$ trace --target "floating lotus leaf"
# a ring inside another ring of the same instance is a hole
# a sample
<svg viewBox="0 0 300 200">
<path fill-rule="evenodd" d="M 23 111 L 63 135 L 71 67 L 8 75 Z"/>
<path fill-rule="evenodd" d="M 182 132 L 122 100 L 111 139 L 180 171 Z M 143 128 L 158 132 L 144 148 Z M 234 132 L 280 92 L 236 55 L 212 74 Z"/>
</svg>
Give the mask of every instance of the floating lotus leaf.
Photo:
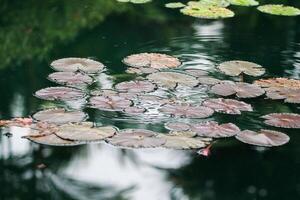
<svg viewBox="0 0 300 200">
<path fill-rule="evenodd" d="M 229 18 L 234 16 L 234 12 L 226 8 L 222 7 L 213 6 L 209 5 L 196 5 L 198 6 L 193 5 L 189 5 L 181 9 L 180 12 L 184 14 L 184 15 L 188 15 L 193 17 L 207 19 L 208 19 Z"/>
<path fill-rule="evenodd" d="M 125 3 L 142 4 L 147 3 L 153 1 L 151 0 L 117 0 L 118 2 Z"/>
<path fill-rule="evenodd" d="M 259 5 L 259 2 L 254 0 L 227 0 L 230 4 L 240 6 L 255 6 Z"/>
<path fill-rule="evenodd" d="M 0 127 L 4 126 L 5 127 L 17 126 L 18 127 L 27 127 L 31 125 L 32 125 L 33 121 L 33 119 L 31 118 L 14 118 L 10 120 L 0 120 Z"/>
<path fill-rule="evenodd" d="M 256 84 L 264 88 L 269 91 L 285 89 L 300 89 L 300 80 L 284 78 L 272 78 L 270 79 L 261 79 L 254 82 L 254 84 Z"/>
<path fill-rule="evenodd" d="M 35 96 L 41 99 L 48 100 L 63 100 L 61 101 L 75 100 L 83 98 L 85 96 L 84 92 L 78 89 L 66 87 L 49 87 L 37 91 L 35 94 Z"/>
<path fill-rule="evenodd" d="M 228 99 L 218 98 L 216 99 L 209 99 L 205 101 L 204 101 L 203 105 L 210 108 L 215 110 L 217 112 L 229 114 L 241 114 L 241 111 L 253 111 L 252 106 L 242 101 L 232 100 L 234 99 Z"/>
<path fill-rule="evenodd" d="M 188 4 L 190 6 L 199 7 L 200 5 L 200 7 L 204 5 L 207 6 L 223 7 L 227 7 L 231 4 L 226 0 L 200 0 L 198 1 L 189 1 Z"/>
<path fill-rule="evenodd" d="M 24 137 L 27 139 L 35 143 L 42 144 L 42 145 L 57 146 L 74 146 L 84 144 L 82 143 L 77 141 L 67 140 L 62 139 L 54 134 L 50 134 L 50 135 L 41 136 L 35 137 L 37 136 L 32 136 Z"/>
<path fill-rule="evenodd" d="M 187 130 L 185 131 L 172 131 L 167 135 L 169 136 L 173 136 L 186 137 L 191 138 L 197 136 L 197 133 L 192 131 L 187 131 Z M 203 137 L 202 139 L 204 139 Z M 205 139 L 206 141 L 206 138 Z"/>
<path fill-rule="evenodd" d="M 140 114 L 146 112 L 146 109 L 145 108 L 137 107 L 127 107 L 129 108 L 125 108 L 124 111 L 125 113 L 132 114 Z"/>
<path fill-rule="evenodd" d="M 171 2 L 173 3 L 169 3 L 165 4 L 165 7 L 170 8 L 180 8 L 185 7 L 185 4 L 184 4 L 180 2 Z"/>
<path fill-rule="evenodd" d="M 97 73 L 103 70 L 105 66 L 101 63 L 90 59 L 82 58 L 65 58 L 57 60 L 56 60 L 51 63 L 52 68 L 58 71 L 68 72 L 72 72 L 81 71 L 87 73 Z"/>
<path fill-rule="evenodd" d="M 200 77 L 207 76 L 208 74 L 208 72 L 203 70 L 197 69 L 187 69 L 183 71 L 188 74 L 196 77 Z"/>
<path fill-rule="evenodd" d="M 131 67 L 127 69 L 126 72 L 132 74 L 140 74 L 138 75 L 147 74 L 151 74 L 157 72 L 158 72 L 158 70 L 153 68 L 146 67 L 142 67 L 138 68 Z"/>
<path fill-rule="evenodd" d="M 165 128 L 172 131 L 186 131 L 190 129 L 190 125 L 186 123 L 180 122 L 170 122 L 165 124 Z"/>
<path fill-rule="evenodd" d="M 156 85 L 148 81 L 129 81 L 127 82 L 123 82 L 119 83 L 116 85 L 115 86 L 116 89 L 123 92 L 136 93 L 151 92 L 155 90 L 156 89 Z"/>
<path fill-rule="evenodd" d="M 211 92 L 218 95 L 224 96 L 228 96 L 236 94 L 237 97 L 242 98 L 252 98 L 260 96 L 264 94 L 265 92 L 264 90 L 257 85 L 253 84 L 243 83 L 226 82 L 219 84 L 215 85 L 211 88 Z"/>
<path fill-rule="evenodd" d="M 180 73 L 174 72 L 156 72 L 158 73 L 154 73 L 147 76 L 147 80 L 148 79 L 158 84 L 159 85 L 169 88 L 176 88 L 177 85 L 192 87 L 196 86 L 199 83 L 195 77 L 188 75 Z"/>
<path fill-rule="evenodd" d="M 271 99 L 282 100 L 284 99 L 284 102 L 289 103 L 300 103 L 300 89 L 287 89 L 285 88 L 283 89 L 271 91 L 267 91 L 266 96 Z"/>
<path fill-rule="evenodd" d="M 30 127 L 30 132 L 28 136 L 28 137 L 30 136 L 34 137 L 45 136 L 53 134 L 58 131 L 59 127 L 58 125 L 45 122 L 36 122 L 38 123 L 33 123 Z"/>
<path fill-rule="evenodd" d="M 137 54 L 131 55 L 123 59 L 124 64 L 128 65 L 129 66 L 137 68 L 141 68 L 145 67 L 157 69 L 171 68 L 175 68 L 181 65 L 181 62 L 176 58 L 168 55 L 156 53 L 139 53 L 141 54 Z"/>
<path fill-rule="evenodd" d="M 167 105 L 163 105 L 159 110 L 160 112 L 174 116 L 184 117 L 191 118 L 206 118 L 212 115 L 214 112 L 212 109 L 204 106 L 193 106 L 188 104 L 184 105 L 178 104 L 165 104 Z"/>
<path fill-rule="evenodd" d="M 192 131 L 196 132 L 198 136 L 214 138 L 231 137 L 239 133 L 240 131 L 240 129 L 235 125 L 231 123 L 221 124 L 220 126 L 217 122 L 211 121 L 210 122 L 194 124 L 191 124 L 191 131 Z"/>
<path fill-rule="evenodd" d="M 93 79 L 89 76 L 85 74 L 78 72 L 55 72 L 51 74 L 48 77 L 50 80 L 59 84 L 68 85 L 89 85 L 93 83 Z"/>
<path fill-rule="evenodd" d="M 274 15 L 291 16 L 295 16 L 300 15 L 300 9 L 291 6 L 287 6 L 279 4 L 270 4 L 266 5 L 263 5 L 258 7 L 257 9 L 262 12 L 265 13 Z"/>
<path fill-rule="evenodd" d="M 200 84 L 205 85 L 215 85 L 223 81 L 220 80 L 215 78 L 209 77 L 201 77 L 196 80 L 198 80 Z"/>
<path fill-rule="evenodd" d="M 273 113 L 261 117 L 266 120 L 263 122 L 271 126 L 287 128 L 300 128 L 300 116 L 299 114 L 289 113 Z"/>
<path fill-rule="evenodd" d="M 268 147 L 276 146 L 280 146 L 285 144 L 289 142 L 290 139 L 289 136 L 283 133 L 275 131 L 267 130 L 263 130 L 263 129 L 258 132 L 247 130 L 241 132 L 237 135 L 235 137 L 242 142 L 253 145 Z"/>
<path fill-rule="evenodd" d="M 150 148 L 157 147 L 161 146 L 166 143 L 166 139 L 162 138 L 157 138 L 157 133 L 148 130 L 140 129 L 123 129 L 125 130 L 121 130 L 118 134 L 111 138 L 107 139 L 108 142 L 113 145 L 122 147 L 139 148 Z"/>
<path fill-rule="evenodd" d="M 91 124 L 67 124 L 60 126 L 58 131 L 55 134 L 61 138 L 68 140 L 81 141 L 91 142 L 92 141 L 97 141 L 102 140 L 106 138 L 111 137 L 116 133 L 116 129 L 112 127 L 106 126 L 108 127 L 92 127 Z"/>
<path fill-rule="evenodd" d="M 158 137 L 166 140 L 166 142 L 167 143 L 163 144 L 163 147 L 174 149 L 197 149 L 202 148 L 206 146 L 206 142 L 203 141 L 199 138 L 194 138 L 181 136 L 169 135 L 160 134 Z"/>
<path fill-rule="evenodd" d="M 126 108 L 130 107 L 132 105 L 132 101 L 129 100 L 123 97 L 117 96 L 96 96 L 90 98 L 89 102 L 91 106 L 92 107 L 100 110 L 115 111 L 121 111 Z"/>
<path fill-rule="evenodd" d="M 39 121 L 57 124 L 64 124 L 72 122 L 79 122 L 84 121 L 87 117 L 87 116 L 84 112 L 80 111 L 66 111 L 65 109 L 59 108 L 61 109 L 49 109 L 40 111 L 34 114 L 33 117 L 34 119 Z"/>
<path fill-rule="evenodd" d="M 165 98 L 153 95 L 138 95 L 138 99 L 141 104 L 148 104 L 157 105 L 161 105 L 169 103 L 173 103 L 174 102 L 172 98 Z"/>
<path fill-rule="evenodd" d="M 106 89 L 102 90 L 95 90 L 91 91 L 90 95 L 95 96 L 106 96 L 108 97 L 113 96 L 117 96 L 122 97 L 128 99 L 133 99 L 137 97 L 137 94 L 133 93 L 122 92 L 118 92 L 114 90 Z"/>
<path fill-rule="evenodd" d="M 222 72 L 227 75 L 233 76 L 237 76 L 243 73 L 248 75 L 251 76 L 260 76 L 264 74 L 265 73 L 265 69 L 262 66 L 255 63 L 250 62 L 246 61 L 229 61 L 221 63 L 218 67 L 218 69 Z"/>
</svg>

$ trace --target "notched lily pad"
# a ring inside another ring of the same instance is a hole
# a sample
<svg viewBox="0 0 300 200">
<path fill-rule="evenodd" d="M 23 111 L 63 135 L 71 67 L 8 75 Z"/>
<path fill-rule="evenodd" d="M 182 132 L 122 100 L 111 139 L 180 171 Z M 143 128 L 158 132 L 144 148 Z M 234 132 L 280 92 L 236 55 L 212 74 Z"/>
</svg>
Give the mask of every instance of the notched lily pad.
<svg viewBox="0 0 300 200">
<path fill-rule="evenodd" d="M 209 99 L 203 102 L 203 105 L 212 109 L 213 109 L 217 112 L 228 114 L 241 114 L 241 111 L 253 111 L 252 106 L 242 101 L 232 100 L 234 99 L 228 99 L 219 98 L 215 99 Z"/>
<path fill-rule="evenodd" d="M 34 119 L 39 121 L 57 124 L 64 124 L 74 122 L 79 122 L 83 121 L 87 118 L 87 114 L 81 111 L 66 111 L 65 109 L 61 108 L 58 108 L 54 109 L 49 109 L 40 111 L 34 114 L 33 117 Z"/>
<path fill-rule="evenodd" d="M 85 97 L 85 93 L 81 90 L 73 88 L 65 87 L 49 87 L 37 91 L 35 94 L 35 96 L 41 99 L 48 100 L 60 100 L 64 101 L 75 100 L 81 99 Z"/>
<path fill-rule="evenodd" d="M 214 113 L 213 109 L 203 106 L 195 106 L 187 104 L 186 105 L 182 104 L 165 104 L 167 105 L 163 105 L 159 110 L 160 112 L 171 115 L 172 116 L 184 117 L 191 118 L 205 118 L 210 117 Z"/>
<path fill-rule="evenodd" d="M 121 111 L 126 108 L 130 107 L 133 103 L 132 101 L 127 99 L 123 97 L 117 96 L 96 96 L 90 98 L 89 102 L 92 108 L 95 108 L 100 110 L 113 111 Z"/>
<path fill-rule="evenodd" d="M 138 148 L 152 148 L 161 146 L 166 143 L 166 139 L 162 138 L 157 138 L 157 133 L 156 133 L 152 131 L 141 129 L 125 129 L 120 131 L 119 132 L 119 133 L 113 137 L 106 140 L 110 143 L 110 144 L 121 147 Z"/>
<path fill-rule="evenodd" d="M 78 72 L 54 72 L 48 76 L 48 79 L 59 84 L 66 85 L 76 86 L 77 85 L 89 85 L 93 83 L 93 78 L 92 78 L 86 74 Z"/>
<path fill-rule="evenodd" d="M 156 72 L 158 73 L 154 73 L 147 76 L 147 80 L 148 79 L 158 84 L 158 85 L 172 89 L 177 87 L 177 85 L 192 87 L 196 86 L 199 83 L 195 77 L 181 73 L 173 72 Z"/>
<path fill-rule="evenodd" d="M 231 137 L 239 133 L 240 131 L 240 129 L 235 125 L 231 123 L 221 124 L 220 126 L 217 122 L 213 121 L 209 121 L 209 122 L 195 124 L 191 124 L 191 129 L 189 130 L 196 132 L 198 136 L 204 137 L 215 138 Z"/>
<path fill-rule="evenodd" d="M 295 16 L 300 15 L 300 9 L 291 6 L 287 6 L 279 4 L 270 4 L 266 5 L 263 5 L 258 7 L 257 9 L 262 12 L 265 13 L 274 15 L 289 16 Z"/>
<path fill-rule="evenodd" d="M 253 76 L 255 77 L 263 75 L 265 72 L 265 70 L 262 66 L 255 63 L 250 62 L 246 61 L 240 61 L 236 60 L 234 61 L 229 61 L 221 63 L 218 67 L 219 70 L 225 74 L 231 76 L 237 76 L 243 73 L 249 75 L 249 76 Z"/>
<path fill-rule="evenodd" d="M 254 0 L 227 0 L 231 5 L 244 6 L 255 6 L 259 5 L 259 2 Z"/>
<path fill-rule="evenodd" d="M 290 139 L 289 136 L 283 133 L 277 131 L 265 130 L 263 129 L 258 132 L 256 132 L 248 130 L 243 131 L 237 135 L 236 134 L 236 139 L 240 140 L 242 142 L 253 145 L 260 146 L 269 147 L 276 146 L 280 146 L 285 144 L 289 142 Z"/>
<path fill-rule="evenodd" d="M 116 89 L 122 92 L 135 93 L 145 93 L 154 91 L 156 89 L 156 85 L 148 81 L 141 81 L 137 80 L 139 81 L 130 81 L 118 83 L 115 87 Z"/>
<path fill-rule="evenodd" d="M 169 3 L 165 4 L 165 7 L 170 8 L 180 8 L 185 7 L 185 4 L 184 4 L 180 2 L 171 2 L 173 3 Z"/>
<path fill-rule="evenodd" d="M 169 122 L 164 125 L 166 129 L 173 131 L 186 131 L 190 129 L 190 125 L 186 123 L 182 122 Z"/>
<path fill-rule="evenodd" d="M 129 66 L 137 68 L 142 68 L 146 67 L 151 68 L 158 69 L 175 68 L 180 66 L 181 64 L 181 62 L 176 58 L 165 54 L 153 53 L 142 53 L 138 54 L 134 54 L 127 57 L 123 59 L 123 63 Z"/>
<path fill-rule="evenodd" d="M 261 117 L 266 120 L 264 122 L 264 123 L 271 126 L 286 128 L 300 128 L 300 116 L 299 114 L 289 113 L 273 113 Z"/>
<path fill-rule="evenodd" d="M 73 72 L 80 71 L 90 74 L 101 72 L 105 67 L 102 63 L 95 61 L 91 59 L 83 58 L 62 58 L 64 59 L 59 59 L 54 61 L 49 65 L 53 66 L 51 67 L 57 71 L 69 72 Z"/>
<path fill-rule="evenodd" d="M 186 15 L 198 18 L 209 19 L 210 19 L 229 18 L 234 16 L 234 12 L 226 8 L 222 7 L 213 6 L 209 5 L 188 5 L 179 11 L 185 15 Z"/>
</svg>

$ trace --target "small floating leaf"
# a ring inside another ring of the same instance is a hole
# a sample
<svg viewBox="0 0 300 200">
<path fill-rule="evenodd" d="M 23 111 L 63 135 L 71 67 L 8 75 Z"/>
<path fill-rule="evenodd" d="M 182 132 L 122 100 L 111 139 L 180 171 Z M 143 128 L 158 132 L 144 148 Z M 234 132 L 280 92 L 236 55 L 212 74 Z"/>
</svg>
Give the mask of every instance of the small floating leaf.
<svg viewBox="0 0 300 200">
<path fill-rule="evenodd" d="M 261 117 L 266 120 L 263 122 L 271 126 L 287 128 L 300 128 L 300 116 L 299 114 L 289 113 L 273 113 Z"/>
<path fill-rule="evenodd" d="M 262 66 L 255 63 L 250 62 L 246 61 L 229 61 L 221 63 L 218 67 L 218 69 L 222 72 L 227 75 L 233 76 L 237 76 L 243 73 L 248 75 L 251 76 L 260 76 L 264 74 L 265 73 L 265 69 Z"/>
<path fill-rule="evenodd" d="M 223 81 L 220 80 L 212 77 L 207 77 L 203 76 L 205 77 L 201 77 L 196 80 L 198 80 L 200 84 L 205 85 L 215 85 Z"/>
<path fill-rule="evenodd" d="M 240 131 L 240 129 L 235 125 L 231 123 L 221 124 L 220 126 L 217 122 L 211 121 L 205 123 L 191 124 L 191 131 L 192 131 L 196 132 L 198 136 L 204 137 L 217 138 L 227 137 L 231 137 L 239 133 Z"/>
<path fill-rule="evenodd" d="M 115 111 L 121 111 L 126 108 L 131 106 L 133 102 L 123 97 L 117 96 L 96 96 L 91 98 L 90 98 L 89 102 L 92 108 L 95 108 L 100 110 Z"/>
<path fill-rule="evenodd" d="M 228 99 L 219 98 L 215 99 L 209 99 L 205 101 L 204 101 L 203 105 L 210 108 L 214 109 L 217 113 L 218 112 L 229 114 L 241 114 L 241 111 L 253 111 L 252 106 L 242 101 L 232 100 L 234 99 Z"/>
<path fill-rule="evenodd" d="M 194 138 L 181 136 L 169 135 L 160 134 L 158 137 L 166 140 L 166 142 L 167 143 L 163 144 L 163 147 L 174 149 L 197 149 L 202 148 L 206 146 L 206 142 L 203 141 L 199 138 Z"/>
<path fill-rule="evenodd" d="M 140 75 L 145 74 L 151 74 L 157 72 L 158 72 L 158 70 L 153 68 L 145 67 L 141 67 L 137 68 L 133 67 L 131 67 L 127 69 L 126 72 L 132 74 L 136 74 Z"/>
<path fill-rule="evenodd" d="M 129 66 L 137 68 L 141 68 L 145 67 L 157 69 L 172 68 L 180 67 L 181 63 L 177 58 L 165 54 L 153 53 L 139 53 L 141 54 L 137 54 L 131 55 L 123 59 L 123 63 Z"/>
<path fill-rule="evenodd" d="M 214 111 L 210 108 L 203 106 L 194 106 L 187 104 L 188 105 L 174 104 L 165 104 L 167 105 L 163 105 L 159 110 L 160 112 L 174 116 L 192 118 L 206 118 L 212 115 L 213 115 Z"/>
<path fill-rule="evenodd" d="M 256 84 L 264 88 L 269 91 L 275 90 L 279 90 L 284 88 L 289 89 L 300 89 L 300 80 L 284 78 L 273 78 L 269 79 L 261 79 L 254 82 L 254 84 Z"/>
<path fill-rule="evenodd" d="M 34 119 L 39 121 L 57 124 L 64 124 L 74 122 L 79 122 L 84 121 L 87 117 L 87 116 L 84 112 L 80 111 L 66 111 L 66 110 L 62 108 L 57 108 L 59 109 L 49 109 L 40 111 L 34 114 L 33 117 Z"/>
<path fill-rule="evenodd" d="M 231 4 L 226 0 L 201 0 L 197 1 L 189 1 L 188 4 L 190 6 L 196 6 L 194 7 L 200 6 L 204 6 L 202 5 L 208 6 L 223 7 L 227 7 Z"/>
<path fill-rule="evenodd" d="M 190 129 L 190 125 L 186 123 L 180 122 L 170 122 L 165 124 L 165 128 L 172 131 L 186 131 Z"/>
<path fill-rule="evenodd" d="M 289 16 L 295 16 L 300 15 L 300 9 L 291 6 L 287 6 L 279 4 L 270 4 L 266 5 L 263 5 L 258 7 L 257 9 L 262 12 L 265 13 L 274 15 Z"/>
<path fill-rule="evenodd" d="M 72 72 L 81 71 L 89 74 L 90 73 L 97 73 L 103 70 L 105 66 L 101 63 L 90 59 L 82 58 L 65 58 L 57 60 L 54 61 L 50 64 L 53 68 L 54 69 L 58 71 L 68 72 Z"/>
<path fill-rule="evenodd" d="M 185 4 L 184 4 L 180 2 L 171 2 L 173 3 L 169 3 L 165 4 L 165 7 L 170 8 L 180 8 L 185 7 Z"/>
<path fill-rule="evenodd" d="M 289 136 L 283 133 L 275 131 L 267 130 L 263 130 L 263 129 L 258 132 L 247 130 L 240 132 L 237 136 L 236 134 L 236 139 L 240 140 L 242 142 L 249 144 L 260 146 L 269 147 L 276 146 L 280 146 L 285 144 L 289 142 L 290 139 Z"/>
<path fill-rule="evenodd" d="M 123 92 L 136 93 L 152 92 L 153 91 L 156 89 L 156 85 L 148 81 L 126 81 L 128 82 L 123 82 L 119 83 L 116 85 L 115 86 L 116 89 Z"/>
<path fill-rule="evenodd" d="M 255 6 L 259 5 L 259 2 L 254 0 L 227 0 L 231 5 L 244 6 Z"/>
<path fill-rule="evenodd" d="M 119 2 L 124 3 L 128 3 L 129 2 L 135 4 L 142 4 L 147 3 L 153 1 L 151 0 L 116 0 Z"/>
<path fill-rule="evenodd" d="M 208 74 L 208 72 L 203 70 L 197 69 L 185 69 L 184 72 L 188 74 L 196 77 L 200 77 L 207 76 Z"/>
<path fill-rule="evenodd" d="M 51 74 L 48 77 L 50 80 L 59 84 L 68 85 L 89 85 L 93 83 L 93 79 L 89 76 L 85 74 L 78 72 L 55 72 Z"/>
<path fill-rule="evenodd" d="M 61 101 L 75 100 L 83 98 L 85 96 L 84 92 L 78 89 L 66 87 L 49 87 L 37 91 L 35 94 L 35 96 L 41 99 L 48 100 L 63 100 Z"/>
<path fill-rule="evenodd" d="M 172 89 L 172 88 L 176 88 L 177 85 L 192 87 L 196 86 L 199 83 L 195 77 L 188 75 L 180 73 L 174 72 L 156 72 L 158 73 L 154 73 L 147 76 L 147 80 L 148 79 L 158 84 L 159 85 Z"/>
<path fill-rule="evenodd" d="M 35 143 L 42 144 L 42 145 L 57 146 L 74 146 L 84 144 L 82 143 L 77 141 L 67 140 L 62 139 L 54 134 L 50 134 L 50 135 L 41 136 L 37 137 L 36 136 L 32 136 L 24 137 L 27 139 Z"/>
<path fill-rule="evenodd" d="M 161 146 L 166 143 L 166 139 L 161 138 L 157 138 L 157 133 L 156 133 L 152 131 L 141 129 L 123 129 L 125 130 L 121 130 L 118 134 L 111 138 L 107 139 L 108 142 L 113 145 L 122 147 L 139 148 L 150 148 L 157 147 Z"/>
<path fill-rule="evenodd" d="M 271 91 L 267 91 L 266 96 L 271 99 L 274 99 L 279 100 L 277 99 L 283 100 L 284 98 L 284 102 L 289 103 L 300 103 L 300 89 L 288 89 L 284 88 L 282 89 Z"/>
<path fill-rule="evenodd" d="M 209 5 L 199 5 L 195 6 L 196 5 L 190 5 L 185 7 L 180 10 L 184 15 L 188 15 L 193 17 L 207 19 L 208 19 L 229 18 L 234 16 L 234 12 L 226 8 L 222 7 L 213 6 Z"/>
</svg>

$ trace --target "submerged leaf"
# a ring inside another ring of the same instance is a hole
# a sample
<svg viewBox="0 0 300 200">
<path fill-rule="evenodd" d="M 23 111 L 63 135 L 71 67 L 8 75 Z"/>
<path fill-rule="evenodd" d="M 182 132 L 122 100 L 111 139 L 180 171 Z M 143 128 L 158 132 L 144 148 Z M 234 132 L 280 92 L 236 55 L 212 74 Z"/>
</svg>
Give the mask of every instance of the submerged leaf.
<svg viewBox="0 0 300 200">
<path fill-rule="evenodd" d="M 231 5 L 244 6 L 255 6 L 259 5 L 259 2 L 254 0 L 227 0 Z"/>
<path fill-rule="evenodd" d="M 232 100 L 234 99 L 228 99 L 219 98 L 215 99 L 209 99 L 205 101 L 204 101 L 203 105 L 210 108 L 214 109 L 217 113 L 218 112 L 229 114 L 241 114 L 241 111 L 253 111 L 252 106 L 242 101 Z"/>
<path fill-rule="evenodd" d="M 49 87 L 37 91 L 35 94 L 35 96 L 41 99 L 48 100 L 63 100 L 61 101 L 75 100 L 83 98 L 85 96 L 84 92 L 78 89 L 66 87 Z"/>
<path fill-rule="evenodd" d="M 57 124 L 64 124 L 74 122 L 79 122 L 84 121 L 87 117 L 87 116 L 84 112 L 80 111 L 66 111 L 65 109 L 61 108 L 57 108 L 55 109 L 49 109 L 40 111 L 34 114 L 33 117 L 34 119 L 39 121 Z"/>
<path fill-rule="evenodd" d="M 159 110 L 160 112 L 174 116 L 192 118 L 206 118 L 211 116 L 214 112 L 212 109 L 204 106 L 194 106 L 187 104 L 188 105 L 174 104 L 165 104 L 167 105 L 163 105 Z"/>
<path fill-rule="evenodd" d="M 206 19 L 212 19 L 225 18 L 229 18 L 234 16 L 234 12 L 226 8 L 222 7 L 213 6 L 209 5 L 200 5 L 196 4 L 198 5 L 189 5 L 181 9 L 180 12 L 184 14 L 184 15 L 188 15 L 194 17 Z"/>
<path fill-rule="evenodd" d="M 300 116 L 299 114 L 289 113 L 273 113 L 261 117 L 266 120 L 263 122 L 271 126 L 287 128 L 300 128 Z"/>
<path fill-rule="evenodd" d="M 119 83 L 116 85 L 115 86 L 116 89 L 123 92 L 136 93 L 145 93 L 154 91 L 156 89 L 156 85 L 148 81 L 126 81 L 128 82 L 123 82 Z"/>
<path fill-rule="evenodd" d="M 90 59 L 82 58 L 65 58 L 57 60 L 56 60 L 51 63 L 52 68 L 58 71 L 68 72 L 72 72 L 81 71 L 87 73 L 96 73 L 101 72 L 104 68 L 105 66 L 101 63 Z"/>
<path fill-rule="evenodd" d="M 166 142 L 163 146 L 163 147 L 175 149 L 198 149 L 207 146 L 205 141 L 203 141 L 199 138 L 195 138 L 180 136 L 172 135 L 168 135 L 160 134 L 158 137 L 166 140 Z"/>
<path fill-rule="evenodd" d="M 237 136 L 236 134 L 236 139 L 240 140 L 242 142 L 249 144 L 260 146 L 269 147 L 276 146 L 280 146 L 285 144 L 289 142 L 290 139 L 289 136 L 283 133 L 275 131 L 267 130 L 263 130 L 263 129 L 258 132 L 247 130 L 240 132 Z"/>
<path fill-rule="evenodd" d="M 95 108 L 100 110 L 115 111 L 121 111 L 126 108 L 131 106 L 133 102 L 123 97 L 117 96 L 96 96 L 90 98 L 89 102 L 92 108 Z"/>
<path fill-rule="evenodd" d="M 93 79 L 89 76 L 85 74 L 78 72 L 55 72 L 51 74 L 48 77 L 50 80 L 59 84 L 68 85 L 89 85 L 93 83 Z"/>
<path fill-rule="evenodd" d="M 233 76 L 237 76 L 243 73 L 248 75 L 251 76 L 260 76 L 264 74 L 265 73 L 265 69 L 262 66 L 255 63 L 250 62 L 246 61 L 239 61 L 235 60 L 237 61 L 229 61 L 221 63 L 218 67 L 218 69 L 222 72 L 227 75 Z"/>
<path fill-rule="evenodd" d="M 300 15 L 300 9 L 291 6 L 287 6 L 279 4 L 270 4 L 266 5 L 263 5 L 258 7 L 257 9 L 262 12 L 265 13 L 274 15 L 289 16 L 295 16 Z"/>
</svg>

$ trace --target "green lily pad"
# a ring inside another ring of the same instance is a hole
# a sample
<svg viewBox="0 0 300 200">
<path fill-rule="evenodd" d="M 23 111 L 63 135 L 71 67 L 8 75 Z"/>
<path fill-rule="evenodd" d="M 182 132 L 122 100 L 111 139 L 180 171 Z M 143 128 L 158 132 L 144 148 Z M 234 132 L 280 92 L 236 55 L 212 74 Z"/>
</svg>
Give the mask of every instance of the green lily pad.
<svg viewBox="0 0 300 200">
<path fill-rule="evenodd" d="M 192 1 L 188 2 L 188 5 L 191 6 L 196 6 L 194 7 L 200 6 L 204 6 L 202 5 L 208 6 L 223 7 L 227 7 L 231 4 L 226 0 L 201 0 L 199 1 Z"/>
<path fill-rule="evenodd" d="M 171 2 L 173 3 L 169 3 L 165 4 L 165 7 L 170 8 L 180 8 L 185 7 L 185 4 L 184 4 L 180 2 Z"/>
<path fill-rule="evenodd" d="M 118 2 L 125 3 L 142 4 L 147 3 L 153 1 L 151 0 L 117 0 Z"/>
<path fill-rule="evenodd" d="M 186 15 L 198 18 L 209 19 L 210 19 L 229 18 L 234 16 L 234 12 L 226 8 L 214 6 L 204 5 L 198 6 L 186 6 L 179 11 L 185 15 Z"/>
<path fill-rule="evenodd" d="M 255 6 L 259 5 L 259 2 L 254 0 L 227 0 L 231 5 L 244 6 Z"/>
<path fill-rule="evenodd" d="M 279 4 L 269 4 L 267 5 L 259 6 L 257 9 L 262 12 L 265 13 L 274 15 L 289 16 L 295 16 L 300 15 L 300 9 L 291 6 L 287 6 Z"/>
</svg>

